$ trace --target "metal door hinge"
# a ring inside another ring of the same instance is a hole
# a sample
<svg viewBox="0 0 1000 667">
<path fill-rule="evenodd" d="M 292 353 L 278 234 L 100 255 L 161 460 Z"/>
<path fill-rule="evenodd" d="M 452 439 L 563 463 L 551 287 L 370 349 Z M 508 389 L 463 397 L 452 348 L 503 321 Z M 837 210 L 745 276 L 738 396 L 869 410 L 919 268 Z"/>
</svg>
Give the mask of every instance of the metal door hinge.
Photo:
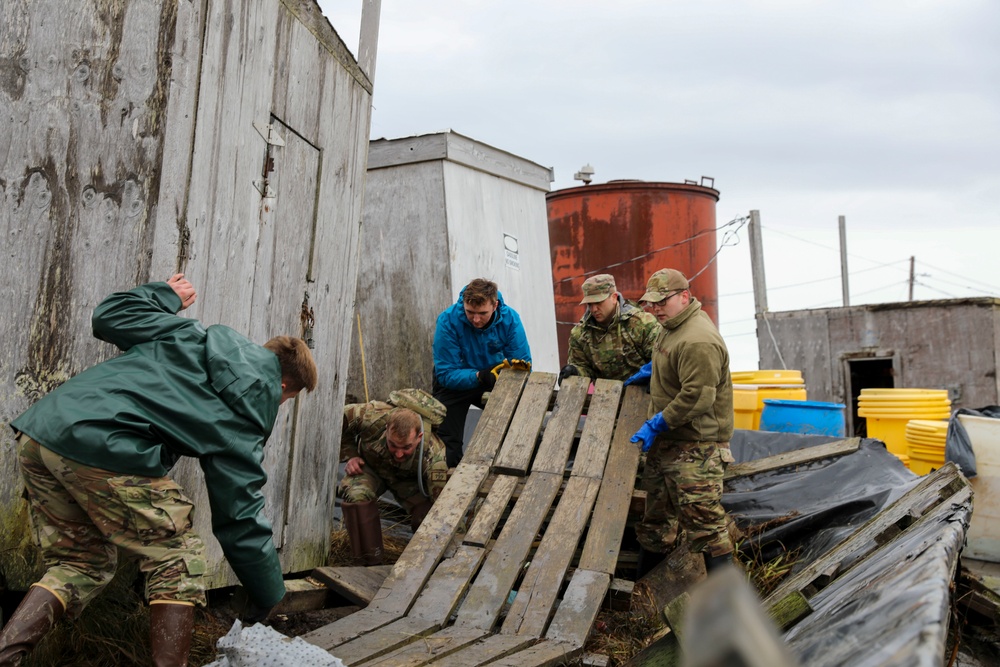
<svg viewBox="0 0 1000 667">
<path fill-rule="evenodd" d="M 252 124 L 268 145 L 285 146 L 285 142 L 277 132 L 272 124 L 261 123 L 254 121 Z"/>
</svg>

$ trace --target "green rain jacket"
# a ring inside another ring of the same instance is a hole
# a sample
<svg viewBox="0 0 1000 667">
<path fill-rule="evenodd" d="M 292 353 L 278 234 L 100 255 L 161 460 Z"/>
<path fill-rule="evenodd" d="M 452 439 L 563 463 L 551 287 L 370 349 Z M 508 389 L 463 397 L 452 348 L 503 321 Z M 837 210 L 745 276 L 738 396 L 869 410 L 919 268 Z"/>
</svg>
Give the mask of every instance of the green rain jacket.
<svg viewBox="0 0 1000 667">
<path fill-rule="evenodd" d="M 280 364 L 276 355 L 221 324 L 204 328 L 197 320 L 176 316 L 182 302 L 169 285 L 160 281 L 108 296 L 93 312 L 92 326 L 95 337 L 113 344 L 126 353 L 84 371 L 48 394 L 11 423 L 12 428 L 25 433 L 49 449 L 79 463 L 124 474 L 155 477 L 165 476 L 181 455 L 197 458 L 203 471 L 211 508 L 213 531 L 235 573 L 259 607 L 273 607 L 285 593 L 281 566 L 273 544 L 271 525 L 263 515 L 264 501 L 261 489 L 268 479 L 262 467 L 264 445 L 276 418 L 282 393 Z"/>
<path fill-rule="evenodd" d="M 684 311 L 663 323 L 661 332 L 654 346 L 650 384 L 651 404 L 649 416 L 662 411 L 664 419 L 671 429 L 660 437 L 670 441 L 729 442 L 733 433 L 733 397 L 728 350 L 721 335 L 698 301 L 693 297 Z"/>
</svg>

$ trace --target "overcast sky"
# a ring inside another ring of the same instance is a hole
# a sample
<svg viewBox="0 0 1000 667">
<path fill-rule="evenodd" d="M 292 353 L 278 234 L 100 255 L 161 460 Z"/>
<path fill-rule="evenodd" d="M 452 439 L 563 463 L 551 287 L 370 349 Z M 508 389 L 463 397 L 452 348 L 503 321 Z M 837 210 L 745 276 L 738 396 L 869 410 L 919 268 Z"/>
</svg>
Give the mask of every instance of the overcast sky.
<svg viewBox="0 0 1000 667">
<path fill-rule="evenodd" d="M 669 182 L 712 176 L 720 195 L 716 214 L 719 225 L 757 209 L 761 214 L 770 311 L 841 305 L 838 215 L 846 216 L 851 305 L 908 299 L 909 257 L 916 257 L 915 299 L 1000 294 L 1000 11 L 999 0 L 772 0 L 768 1 L 576 0 L 382 0 L 371 137 L 395 138 L 449 129 L 554 169 L 553 190 L 576 186 L 572 176 L 587 162 L 595 168 L 595 183 L 624 178 Z M 756 369 L 758 363 L 746 228 L 718 256 L 720 328 L 730 347 L 733 370 Z M 361 0 L 320 0 L 319 4 L 349 47 L 357 50 Z"/>
</svg>

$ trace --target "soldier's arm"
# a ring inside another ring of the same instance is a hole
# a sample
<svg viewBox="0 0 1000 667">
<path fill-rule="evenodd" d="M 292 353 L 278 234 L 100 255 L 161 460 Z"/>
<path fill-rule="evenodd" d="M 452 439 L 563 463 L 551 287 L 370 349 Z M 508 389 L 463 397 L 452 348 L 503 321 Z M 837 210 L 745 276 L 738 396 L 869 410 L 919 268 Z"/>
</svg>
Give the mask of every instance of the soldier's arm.
<svg viewBox="0 0 1000 667">
<path fill-rule="evenodd" d="M 584 349 L 582 338 L 578 328 L 574 327 L 571 333 L 569 341 L 569 350 L 567 360 L 567 364 L 575 367 L 580 375 L 585 377 L 592 378 L 595 376 L 595 370 L 592 365 L 589 357 Z"/>
<path fill-rule="evenodd" d="M 424 480 L 425 487 L 432 501 L 436 500 L 443 490 L 448 480 L 448 469 L 444 445 L 435 435 L 430 434 L 428 439 L 429 451 L 425 453 Z"/>
<path fill-rule="evenodd" d="M 345 462 L 352 458 L 360 456 L 358 445 L 358 439 L 363 428 L 366 404 L 349 404 L 344 407 L 340 452 L 340 461 Z"/>
<path fill-rule="evenodd" d="M 105 298 L 95 309 L 92 316 L 92 332 L 96 338 L 109 342 L 125 352 L 135 345 L 170 335 L 184 328 L 191 328 L 196 333 L 204 331 L 196 320 L 175 315 L 185 305 L 172 287 L 165 282 L 157 282 L 136 287 L 131 290 L 112 294 Z"/>
</svg>

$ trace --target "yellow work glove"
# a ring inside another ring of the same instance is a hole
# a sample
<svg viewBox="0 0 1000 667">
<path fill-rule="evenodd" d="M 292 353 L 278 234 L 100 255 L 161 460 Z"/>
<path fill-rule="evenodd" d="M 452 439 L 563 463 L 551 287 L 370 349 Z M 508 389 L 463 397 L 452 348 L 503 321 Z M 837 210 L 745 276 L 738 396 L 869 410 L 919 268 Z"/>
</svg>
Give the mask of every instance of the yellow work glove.
<svg viewBox="0 0 1000 667">
<path fill-rule="evenodd" d="M 509 367 L 515 370 L 531 371 L 531 363 L 532 362 L 518 359 L 515 359 L 510 361 Z"/>
</svg>

